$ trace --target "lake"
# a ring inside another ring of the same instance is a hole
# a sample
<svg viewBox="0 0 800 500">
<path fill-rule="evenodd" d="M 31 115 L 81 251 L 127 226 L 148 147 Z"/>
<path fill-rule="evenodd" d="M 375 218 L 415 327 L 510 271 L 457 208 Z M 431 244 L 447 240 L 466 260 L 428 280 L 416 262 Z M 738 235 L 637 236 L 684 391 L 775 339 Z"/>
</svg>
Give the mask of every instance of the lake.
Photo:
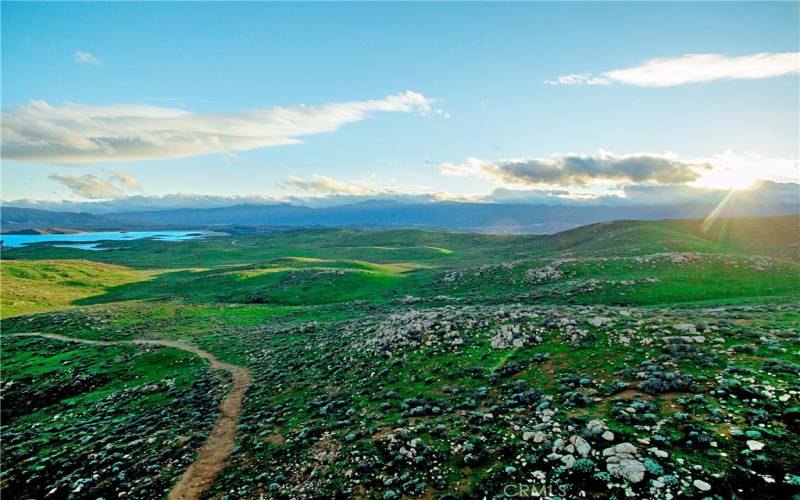
<svg viewBox="0 0 800 500">
<path fill-rule="evenodd" d="M 147 238 L 169 241 L 179 241 L 200 238 L 205 235 L 198 231 L 133 231 L 129 232 L 115 231 L 107 232 L 92 232 L 68 234 L 20 235 L 1 234 L 2 247 L 19 247 L 35 243 L 52 242 L 59 242 L 54 246 L 94 250 L 103 250 L 90 242 L 97 242 L 103 240 L 123 241 Z"/>
</svg>

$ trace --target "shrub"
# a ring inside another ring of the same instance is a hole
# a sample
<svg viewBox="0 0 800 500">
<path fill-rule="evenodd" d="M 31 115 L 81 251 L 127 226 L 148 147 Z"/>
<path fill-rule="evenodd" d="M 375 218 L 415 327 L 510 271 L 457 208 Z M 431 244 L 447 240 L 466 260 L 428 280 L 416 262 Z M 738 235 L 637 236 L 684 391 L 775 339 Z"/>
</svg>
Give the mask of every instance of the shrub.
<svg viewBox="0 0 800 500">
<path fill-rule="evenodd" d="M 656 461 L 650 458 L 646 458 L 643 462 L 645 469 L 651 474 L 655 476 L 661 476 L 664 471 L 663 467 Z"/>
<path fill-rule="evenodd" d="M 581 458 L 576 460 L 572 468 L 575 473 L 582 475 L 588 475 L 592 473 L 595 469 L 596 465 L 594 461 L 588 458 Z"/>
</svg>

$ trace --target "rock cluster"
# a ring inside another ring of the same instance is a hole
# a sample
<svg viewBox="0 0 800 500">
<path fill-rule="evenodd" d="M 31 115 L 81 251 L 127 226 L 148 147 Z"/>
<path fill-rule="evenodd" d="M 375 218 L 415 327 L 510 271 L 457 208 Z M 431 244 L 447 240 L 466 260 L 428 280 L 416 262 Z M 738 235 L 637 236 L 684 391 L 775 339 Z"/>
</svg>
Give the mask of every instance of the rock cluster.
<svg viewBox="0 0 800 500">
<path fill-rule="evenodd" d="M 631 483 L 637 483 L 643 480 L 645 475 L 646 470 L 643 464 L 637 459 L 638 455 L 637 448 L 632 444 L 625 442 L 607 448 L 603 450 L 603 455 L 606 460 L 608 472 Z"/>
</svg>

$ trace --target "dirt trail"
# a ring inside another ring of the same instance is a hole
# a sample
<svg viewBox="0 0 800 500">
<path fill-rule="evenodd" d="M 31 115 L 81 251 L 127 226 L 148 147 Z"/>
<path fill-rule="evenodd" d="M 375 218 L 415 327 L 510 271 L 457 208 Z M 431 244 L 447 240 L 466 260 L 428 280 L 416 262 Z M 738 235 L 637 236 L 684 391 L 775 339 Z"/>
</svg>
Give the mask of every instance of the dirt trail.
<svg viewBox="0 0 800 500">
<path fill-rule="evenodd" d="M 238 419 L 241 412 L 244 394 L 251 380 L 250 373 L 247 368 L 221 361 L 212 354 L 196 347 L 176 341 L 139 339 L 124 341 L 102 341 L 76 338 L 47 333 L 20 333 L 13 336 L 30 336 L 91 345 L 113 345 L 130 344 L 160 346 L 179 349 L 193 353 L 209 362 L 212 368 L 226 370 L 233 375 L 233 388 L 220 404 L 218 417 L 208 438 L 198 451 L 197 458 L 186 470 L 169 494 L 169 500 L 190 500 L 199 499 L 201 495 L 213 482 L 215 476 L 223 467 L 234 445 Z"/>
</svg>

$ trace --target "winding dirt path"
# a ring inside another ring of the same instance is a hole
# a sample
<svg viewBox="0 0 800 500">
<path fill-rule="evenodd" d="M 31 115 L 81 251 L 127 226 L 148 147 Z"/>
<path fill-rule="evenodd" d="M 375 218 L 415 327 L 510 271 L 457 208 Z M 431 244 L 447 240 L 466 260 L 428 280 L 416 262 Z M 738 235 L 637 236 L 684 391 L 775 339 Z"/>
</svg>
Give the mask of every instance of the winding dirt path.
<svg viewBox="0 0 800 500">
<path fill-rule="evenodd" d="M 115 345 L 130 344 L 168 347 L 188 351 L 208 361 L 213 369 L 227 370 L 233 377 L 233 388 L 220 404 L 219 408 L 220 412 L 209 436 L 198 451 L 197 458 L 184 472 L 180 479 L 171 490 L 169 496 L 169 500 L 196 500 L 213 482 L 216 475 L 223 467 L 234 445 L 238 419 L 241 413 L 244 395 L 251 380 L 250 373 L 247 368 L 221 361 L 212 354 L 196 347 L 176 341 L 139 339 L 124 341 L 103 341 L 83 339 L 48 333 L 18 333 L 11 336 L 39 337 L 62 341 L 94 345 Z"/>
</svg>

